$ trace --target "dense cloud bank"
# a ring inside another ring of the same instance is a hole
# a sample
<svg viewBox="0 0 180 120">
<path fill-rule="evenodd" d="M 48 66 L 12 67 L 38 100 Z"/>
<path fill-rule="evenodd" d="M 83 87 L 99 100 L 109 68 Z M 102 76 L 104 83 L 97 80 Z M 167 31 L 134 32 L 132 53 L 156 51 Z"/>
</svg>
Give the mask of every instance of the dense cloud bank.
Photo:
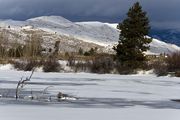
<svg viewBox="0 0 180 120">
<path fill-rule="evenodd" d="M 55 15 L 64 16 L 64 17 L 73 21 L 88 21 L 88 20 L 108 22 L 119 22 L 125 15 L 128 9 L 137 0 L 0 0 L 0 18 L 3 19 L 10 19 L 23 20 L 34 17 L 48 15 Z M 180 2 L 179 0 L 170 0 L 172 1 L 166 0 L 138 0 L 142 3 L 143 9 L 147 11 L 152 23 L 156 23 L 157 24 L 153 24 L 158 26 L 157 23 L 165 23 L 169 26 L 167 23 L 173 23 L 173 27 L 180 19 L 180 16 L 178 11 L 180 10 L 179 6 Z"/>
</svg>

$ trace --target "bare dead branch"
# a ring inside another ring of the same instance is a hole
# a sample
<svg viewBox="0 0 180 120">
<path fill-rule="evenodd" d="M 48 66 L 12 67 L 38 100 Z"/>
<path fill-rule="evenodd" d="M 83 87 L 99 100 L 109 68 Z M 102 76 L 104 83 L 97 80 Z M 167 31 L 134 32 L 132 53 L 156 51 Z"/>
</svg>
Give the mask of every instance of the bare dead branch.
<svg viewBox="0 0 180 120">
<path fill-rule="evenodd" d="M 34 75 L 35 68 L 33 68 L 32 72 L 29 78 L 28 79 L 30 82 L 30 78 L 31 80 L 33 73 Z"/>
<path fill-rule="evenodd" d="M 20 89 L 18 88 L 22 88 L 21 89 L 25 86 L 26 82 L 30 81 L 35 70 L 35 67 L 32 71 L 30 76 L 28 77 L 30 78 L 26 78 L 24 81 L 22 76 L 20 82 L 19 80 L 16 88 L 16 101 L 18 99 L 19 95 L 19 91 Z"/>
<path fill-rule="evenodd" d="M 54 86 L 49 86 L 47 87 L 43 90 L 42 95 L 44 95 L 49 88 L 53 87 Z"/>
</svg>

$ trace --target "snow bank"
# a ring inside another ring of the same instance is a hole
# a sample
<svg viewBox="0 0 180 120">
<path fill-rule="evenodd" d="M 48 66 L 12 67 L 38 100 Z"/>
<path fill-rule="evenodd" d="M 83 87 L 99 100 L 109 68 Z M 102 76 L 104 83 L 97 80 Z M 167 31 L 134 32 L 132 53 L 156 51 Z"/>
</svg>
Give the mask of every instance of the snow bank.
<svg viewBox="0 0 180 120">
<path fill-rule="evenodd" d="M 154 74 L 153 70 L 149 70 L 147 71 L 141 70 L 143 71 L 139 71 L 138 70 L 137 75 L 150 75 Z"/>
<path fill-rule="evenodd" d="M 6 64 L 4 65 L 0 65 L 0 70 L 13 70 L 14 68 L 15 67 L 11 64 Z"/>
</svg>

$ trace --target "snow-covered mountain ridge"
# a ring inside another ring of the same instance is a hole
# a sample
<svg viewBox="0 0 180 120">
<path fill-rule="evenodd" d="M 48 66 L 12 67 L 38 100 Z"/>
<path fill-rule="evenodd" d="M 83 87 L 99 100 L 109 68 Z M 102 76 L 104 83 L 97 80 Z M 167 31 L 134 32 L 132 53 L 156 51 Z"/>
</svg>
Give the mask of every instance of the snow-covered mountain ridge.
<svg viewBox="0 0 180 120">
<path fill-rule="evenodd" d="M 116 24 L 112 24 L 99 22 L 72 22 L 60 16 L 44 16 L 40 17 L 29 19 L 25 21 L 4 20 L 0 20 L 0 25 L 1 29 L 8 28 L 12 30 L 12 29 L 19 34 L 21 34 L 22 30 L 41 30 L 54 36 L 64 36 L 72 38 L 83 41 L 87 43 L 91 43 L 96 44 L 100 46 L 105 47 L 105 49 L 111 49 L 113 45 L 118 43 L 119 35 L 119 30 L 116 29 Z M 160 41 L 156 39 L 153 39 L 153 41 L 150 45 L 150 49 L 149 53 L 157 53 L 155 54 L 164 53 L 171 53 L 180 50 L 178 46 L 170 44 Z"/>
</svg>

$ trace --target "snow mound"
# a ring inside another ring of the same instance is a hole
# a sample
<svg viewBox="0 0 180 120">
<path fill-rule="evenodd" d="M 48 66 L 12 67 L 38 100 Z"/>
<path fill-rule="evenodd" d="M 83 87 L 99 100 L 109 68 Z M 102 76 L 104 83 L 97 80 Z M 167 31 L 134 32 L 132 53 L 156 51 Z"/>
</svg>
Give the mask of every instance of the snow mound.
<svg viewBox="0 0 180 120">
<path fill-rule="evenodd" d="M 0 70 L 13 70 L 14 68 L 15 67 L 11 64 L 6 64 L 4 65 L 0 65 Z"/>
</svg>

